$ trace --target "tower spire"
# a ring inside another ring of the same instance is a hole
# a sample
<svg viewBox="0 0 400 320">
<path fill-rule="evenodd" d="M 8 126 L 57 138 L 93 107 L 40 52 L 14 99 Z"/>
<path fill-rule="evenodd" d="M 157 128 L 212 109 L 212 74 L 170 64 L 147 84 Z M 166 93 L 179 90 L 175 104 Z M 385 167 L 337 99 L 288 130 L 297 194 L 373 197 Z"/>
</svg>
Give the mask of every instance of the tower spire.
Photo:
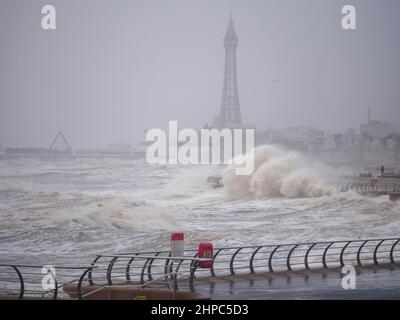
<svg viewBox="0 0 400 320">
<path fill-rule="evenodd" d="M 237 75 L 236 56 L 236 50 L 239 43 L 234 24 L 233 18 L 231 13 L 229 20 L 228 27 L 224 38 L 225 54 L 225 65 L 224 80 L 220 116 L 220 123 L 223 127 L 227 127 L 242 124 L 239 99 Z"/>
</svg>

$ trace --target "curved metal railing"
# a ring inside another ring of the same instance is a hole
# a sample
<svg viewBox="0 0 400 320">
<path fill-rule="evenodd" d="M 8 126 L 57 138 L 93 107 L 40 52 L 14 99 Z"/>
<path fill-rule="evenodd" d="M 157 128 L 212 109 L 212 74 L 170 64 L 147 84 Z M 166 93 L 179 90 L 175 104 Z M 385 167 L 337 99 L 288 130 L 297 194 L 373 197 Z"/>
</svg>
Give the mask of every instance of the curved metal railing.
<svg viewBox="0 0 400 320">
<path fill-rule="evenodd" d="M 351 264 L 361 266 L 395 264 L 400 261 L 400 238 L 388 238 L 386 239 L 346 240 L 271 245 L 215 248 L 212 267 L 208 269 L 201 269 L 197 260 L 197 249 L 184 250 L 186 258 L 170 258 L 170 251 L 156 251 L 138 252 L 114 255 L 99 255 L 92 261 L 92 266 L 97 268 L 89 272 L 88 280 L 91 285 L 95 284 L 94 273 L 99 281 L 108 285 L 126 283 L 141 284 L 174 271 L 179 277 L 175 280 L 181 284 L 188 283 L 191 289 L 195 278 L 282 272 L 289 272 L 316 269 L 336 268 Z"/>
<path fill-rule="evenodd" d="M 360 193 L 372 193 L 383 192 L 400 193 L 400 184 L 393 183 L 389 183 L 385 182 L 386 183 L 378 182 L 380 183 L 360 182 L 339 182 L 337 185 L 337 189 L 342 192 L 353 191 Z"/>
<path fill-rule="evenodd" d="M 400 238 L 345 240 L 252 246 L 218 247 L 214 249 L 213 262 L 212 267 L 207 269 L 200 268 L 200 263 L 211 259 L 199 259 L 196 249 L 185 250 L 183 257 L 170 257 L 170 250 L 137 252 L 112 255 L 97 255 L 89 267 L 56 267 L 55 288 L 48 290 L 43 289 L 41 285 L 44 274 L 41 266 L 36 266 L 5 264 L 0 264 L 0 293 L 6 294 L 10 292 L 16 297 L 20 298 L 33 297 L 42 297 L 57 298 L 63 291 L 64 286 L 70 285 L 67 293 L 71 295 L 71 286 L 77 299 L 83 298 L 83 287 L 92 286 L 106 287 L 118 285 L 131 285 L 139 288 L 145 286 L 169 287 L 172 282 L 174 290 L 189 290 L 194 291 L 194 280 L 225 276 L 262 274 L 281 272 L 293 272 L 320 269 L 339 268 L 346 265 L 365 266 L 394 265 L 400 263 Z"/>
<path fill-rule="evenodd" d="M 82 284 L 86 278 L 88 273 L 95 267 L 91 266 L 87 267 L 75 267 L 39 265 L 5 264 L 0 264 L 0 298 L 16 298 L 20 299 L 27 298 L 41 298 L 56 299 L 60 297 L 66 297 L 63 289 L 66 285 L 75 284 L 77 297 L 81 296 L 81 292 Z"/>
</svg>

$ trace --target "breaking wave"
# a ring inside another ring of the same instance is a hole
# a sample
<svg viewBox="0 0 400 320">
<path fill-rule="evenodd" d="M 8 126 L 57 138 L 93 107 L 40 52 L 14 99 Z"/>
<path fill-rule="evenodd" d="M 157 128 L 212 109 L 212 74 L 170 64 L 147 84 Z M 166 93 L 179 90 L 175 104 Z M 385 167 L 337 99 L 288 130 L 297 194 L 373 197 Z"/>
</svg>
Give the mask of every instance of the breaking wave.
<svg viewBox="0 0 400 320">
<path fill-rule="evenodd" d="M 25 223 L 29 223 L 31 229 L 45 229 L 50 227 L 57 228 L 67 225 L 72 222 L 76 223 L 80 223 L 90 228 L 137 230 L 173 230 L 176 226 L 175 218 L 167 211 L 148 204 L 144 201 L 136 201 L 129 198 L 113 195 L 96 197 L 83 194 L 66 194 L 58 192 L 42 192 L 28 193 L 15 199 L 13 210 L 18 210 L 19 214 L 10 216 L 4 214 L 0 215 L 0 223 L 3 228 L 6 224 L 11 225 L 21 225 Z"/>
<path fill-rule="evenodd" d="M 237 167 L 237 164 L 232 164 L 224 171 L 223 176 L 224 189 L 227 195 L 233 199 L 248 198 L 256 198 L 260 199 L 281 197 L 292 198 L 315 198 L 323 196 L 331 195 L 335 192 L 335 188 L 328 186 L 320 175 L 322 168 L 320 163 L 309 164 L 303 156 L 296 152 L 286 152 L 274 146 L 267 145 L 258 147 L 254 149 L 254 169 L 252 175 L 242 176 L 236 175 L 235 171 Z M 248 154 L 247 160 L 250 161 Z"/>
<path fill-rule="evenodd" d="M 102 226 L 106 228 L 113 227 L 111 228 L 143 230 L 165 230 L 170 231 L 175 228 L 175 218 L 167 212 L 161 209 L 149 206 L 144 202 L 126 201 L 121 201 L 120 199 L 110 198 L 108 199 L 103 199 L 96 203 L 92 203 L 87 210 L 87 214 L 85 218 L 89 225 Z"/>
</svg>

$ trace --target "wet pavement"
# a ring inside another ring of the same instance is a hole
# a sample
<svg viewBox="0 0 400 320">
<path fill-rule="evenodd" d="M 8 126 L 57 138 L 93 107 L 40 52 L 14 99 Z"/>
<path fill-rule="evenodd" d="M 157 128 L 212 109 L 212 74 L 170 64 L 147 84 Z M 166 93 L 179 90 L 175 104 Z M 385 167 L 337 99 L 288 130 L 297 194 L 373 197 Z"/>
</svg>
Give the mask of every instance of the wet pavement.
<svg viewBox="0 0 400 320">
<path fill-rule="evenodd" d="M 212 299 L 227 299 L 231 300 L 240 299 L 400 299 L 400 265 L 391 265 L 382 267 L 355 267 L 357 274 L 355 278 L 356 289 L 344 290 L 342 287 L 342 280 L 344 275 L 341 274 L 341 269 L 331 269 L 331 270 L 284 273 L 278 274 L 266 274 L 258 276 L 244 276 L 220 278 L 216 278 L 206 281 L 195 279 L 195 290 L 203 295 Z"/>
</svg>

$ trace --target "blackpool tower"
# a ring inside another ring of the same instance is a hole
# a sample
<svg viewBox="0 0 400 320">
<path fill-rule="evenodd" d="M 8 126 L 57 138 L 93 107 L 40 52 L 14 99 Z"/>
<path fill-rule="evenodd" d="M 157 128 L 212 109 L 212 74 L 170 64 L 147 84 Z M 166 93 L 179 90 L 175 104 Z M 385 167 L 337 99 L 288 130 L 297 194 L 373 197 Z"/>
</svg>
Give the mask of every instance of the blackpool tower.
<svg viewBox="0 0 400 320">
<path fill-rule="evenodd" d="M 224 79 L 220 115 L 218 121 L 220 127 L 231 127 L 240 126 L 242 122 L 239 99 L 237 75 L 236 54 L 236 50 L 239 42 L 236 33 L 232 16 L 231 14 L 229 21 L 229 25 L 224 38 L 225 54 L 225 64 Z"/>
</svg>

